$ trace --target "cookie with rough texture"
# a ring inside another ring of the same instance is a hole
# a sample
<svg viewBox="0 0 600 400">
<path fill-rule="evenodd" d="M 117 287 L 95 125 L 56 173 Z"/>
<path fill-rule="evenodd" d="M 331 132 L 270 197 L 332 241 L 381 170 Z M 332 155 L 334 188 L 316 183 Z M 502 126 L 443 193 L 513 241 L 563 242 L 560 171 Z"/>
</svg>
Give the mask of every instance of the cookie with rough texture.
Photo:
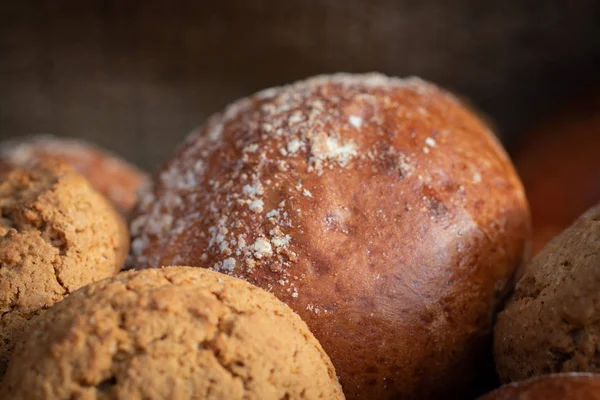
<svg viewBox="0 0 600 400">
<path fill-rule="evenodd" d="M 92 188 L 88 181 L 65 164 L 57 162 L 47 162 L 31 169 L 19 168 L 7 168 L 0 176 L 0 319 L 0 377 L 3 375 L 13 347 L 25 331 L 29 320 L 74 290 L 89 283 L 114 275 L 122 268 L 128 249 L 128 231 L 122 218 L 103 197 Z"/>
<path fill-rule="evenodd" d="M 499 316 L 495 329 L 495 356 L 497 369 L 502 380 L 508 382 L 549 373 L 579 371 L 600 373 L 600 204 L 584 214 L 570 227 L 550 242 L 525 268 L 512 296 Z"/>
<path fill-rule="evenodd" d="M 137 200 L 137 190 L 147 179 L 147 175 L 136 167 L 117 156 L 92 144 L 80 140 L 55 137 L 48 135 L 41 135 L 22 139 L 9 140 L 0 144 L 0 160 L 18 166 L 30 166 L 42 159 L 59 159 L 69 164 L 90 181 L 94 188 L 109 199 L 123 214 L 128 214 L 134 206 Z"/>
<path fill-rule="evenodd" d="M 258 400 L 299 399 L 344 399 L 333 367 L 327 355 L 301 319 L 288 307 L 270 294 L 241 280 L 204 269 L 184 267 L 169 267 L 161 269 L 127 272 L 88 286 L 74 293 L 47 311 L 33 323 L 27 339 L 17 348 L 4 381 L 0 397 L 15 399 L 48 398 L 57 399 L 87 398 L 92 399 L 254 399 Z"/>
<path fill-rule="evenodd" d="M 555 374 L 538 377 L 527 380 L 506 385 L 479 398 L 479 400 L 600 400 L 600 375 L 592 374 L 571 373 L 567 374 Z"/>
<path fill-rule="evenodd" d="M 522 186 L 505 152 L 486 126 L 461 105 L 455 97 L 418 78 L 401 79 L 375 74 L 355 75 L 339 74 L 317 77 L 282 87 L 272 88 L 236 102 L 192 134 L 154 178 L 152 187 L 143 196 L 131 222 L 133 266 L 145 268 L 173 265 L 203 266 L 242 278 L 272 292 L 302 317 L 333 360 L 347 398 L 441 398 L 468 388 L 488 348 L 494 309 L 510 286 L 511 278 L 524 257 L 529 233 L 529 215 Z"/>
</svg>

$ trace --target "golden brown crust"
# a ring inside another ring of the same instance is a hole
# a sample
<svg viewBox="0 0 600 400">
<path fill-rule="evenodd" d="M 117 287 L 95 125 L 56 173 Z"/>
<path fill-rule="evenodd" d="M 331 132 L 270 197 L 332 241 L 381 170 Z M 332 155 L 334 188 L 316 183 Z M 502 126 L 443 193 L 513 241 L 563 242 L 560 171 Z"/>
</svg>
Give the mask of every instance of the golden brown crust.
<svg viewBox="0 0 600 400">
<path fill-rule="evenodd" d="M 86 180 L 65 164 L 48 162 L 31 169 L 11 168 L 0 174 L 0 310 L 1 317 L 0 336 L 0 377 L 3 375 L 12 349 L 24 332 L 30 319 L 72 291 L 86 284 L 115 274 L 121 269 L 128 251 L 128 232 L 124 221 L 102 196 L 94 191 Z"/>
<path fill-rule="evenodd" d="M 600 400 L 600 375 L 576 373 L 558 374 L 544 376 L 506 385 L 486 395 L 479 398 L 479 400 Z"/>
<path fill-rule="evenodd" d="M 79 140 L 46 136 L 37 136 L 18 140 L 7 141 L 0 144 L 0 159 L 8 163 L 19 166 L 30 166 L 42 159 L 52 158 L 61 160 L 69 164 L 90 181 L 93 187 L 108 198 L 125 216 L 131 211 L 137 201 L 137 189 L 148 180 L 147 174 L 120 158 L 94 145 Z"/>
<path fill-rule="evenodd" d="M 84 398 L 97 399 L 257 399 L 344 399 L 331 362 L 304 322 L 288 307 L 266 292 L 241 280 L 203 269 L 179 267 L 128 272 L 83 288 L 50 309 L 33 324 L 27 341 L 17 348 L 5 379 L 0 397 L 15 399 L 47 398 L 58 399 Z"/>
<path fill-rule="evenodd" d="M 535 255 L 555 236 L 572 224 L 575 219 L 600 200 L 600 164 L 598 160 L 598 150 L 600 146 L 600 90 L 596 89 L 575 101 L 566 108 L 556 113 L 530 131 L 525 133 L 515 152 L 515 164 L 523 181 L 531 207 L 533 230 L 532 250 Z"/>
<path fill-rule="evenodd" d="M 503 312 L 499 314 L 495 330 L 495 355 L 498 372 L 503 381 L 507 382 L 554 372 L 566 372 L 577 371 L 600 372 L 600 290 L 600 204 L 587 212 L 570 227 L 550 242 L 527 266 Z"/>
<path fill-rule="evenodd" d="M 271 89 L 235 103 L 192 135 L 155 178 L 153 189 L 143 197 L 136 217 L 132 222 L 134 264 L 147 268 L 170 264 L 204 265 L 245 279 L 272 292 L 301 315 L 331 357 L 348 398 L 426 397 L 440 390 L 447 392 L 471 377 L 469 370 L 490 329 L 493 306 L 522 257 L 528 232 L 528 214 L 520 182 L 503 150 L 484 126 L 449 95 L 418 79 L 399 80 L 377 75 L 338 75 L 313 78 L 290 86 Z"/>
</svg>

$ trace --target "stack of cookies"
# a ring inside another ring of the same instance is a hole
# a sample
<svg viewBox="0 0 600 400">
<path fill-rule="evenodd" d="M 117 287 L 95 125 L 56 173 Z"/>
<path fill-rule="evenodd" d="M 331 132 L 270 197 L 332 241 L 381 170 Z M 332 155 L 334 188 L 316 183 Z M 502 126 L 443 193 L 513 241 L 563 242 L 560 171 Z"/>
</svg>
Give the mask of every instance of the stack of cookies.
<svg viewBox="0 0 600 400">
<path fill-rule="evenodd" d="M 0 398 L 23 399 L 119 398 L 124 399 L 206 398 L 235 399 L 305 398 L 342 399 L 343 395 L 331 361 L 303 321 L 288 307 L 270 294 L 241 280 L 199 268 L 175 267 L 117 274 L 125 265 L 130 240 L 126 222 L 138 186 L 146 180 L 145 175 L 123 161 L 91 145 L 70 140 L 44 137 L 4 144 L 0 176 L 0 308 L 2 312 L 0 331 L 0 375 L 3 379 Z"/>
</svg>

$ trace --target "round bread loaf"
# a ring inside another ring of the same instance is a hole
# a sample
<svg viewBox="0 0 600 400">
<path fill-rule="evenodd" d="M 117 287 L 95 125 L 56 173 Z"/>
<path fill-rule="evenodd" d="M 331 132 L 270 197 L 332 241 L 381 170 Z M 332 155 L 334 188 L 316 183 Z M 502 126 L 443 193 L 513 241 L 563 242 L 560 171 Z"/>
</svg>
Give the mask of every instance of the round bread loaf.
<svg viewBox="0 0 600 400">
<path fill-rule="evenodd" d="M 74 293 L 47 311 L 33 323 L 26 341 L 17 347 L 4 381 L 0 397 L 8 399 L 71 399 L 75 398 L 106 399 L 224 399 L 232 400 L 327 399 L 335 400 L 344 398 L 331 361 L 305 324 L 291 309 L 270 294 L 241 280 L 200 268 L 171 267 L 162 269 L 142 271 L 130 271 L 88 286 Z"/>
<path fill-rule="evenodd" d="M 470 379 L 482 346 L 489 339 L 493 309 L 522 258 L 529 233 L 529 216 L 521 185 L 505 153 L 490 132 L 452 96 L 416 78 L 404 80 L 375 75 L 338 75 L 317 77 L 288 86 L 267 90 L 234 103 L 192 135 L 155 176 L 152 188 L 143 196 L 133 222 L 132 261 L 141 268 L 178 264 L 204 266 L 242 278 L 272 292 L 301 315 L 331 357 L 348 398 L 428 398 L 461 386 Z"/>
<path fill-rule="evenodd" d="M 527 380 L 506 385 L 478 399 L 481 400 L 600 400 L 600 375 L 588 374 L 571 373 L 569 374 L 555 374 L 538 377 Z"/>
<path fill-rule="evenodd" d="M 572 224 L 577 217 L 600 201 L 600 160 L 597 155 L 600 144 L 600 90 L 579 99 L 565 109 L 555 114 L 529 132 L 525 133 L 515 152 L 515 163 L 524 184 L 531 209 L 533 229 L 533 253 L 537 254 L 551 239 Z"/>
<path fill-rule="evenodd" d="M 68 166 L 59 162 L 49 161 L 31 169 L 15 167 L 4 170 L 0 175 L 0 312 L 1 316 L 0 333 L 0 379 L 4 373 L 13 347 L 24 333 L 30 319 L 77 288 L 115 274 L 122 268 L 129 248 L 129 240 L 127 228 L 121 217 L 100 194 L 94 191 L 86 180 Z"/>
<path fill-rule="evenodd" d="M 146 174 L 122 159 L 92 144 L 79 140 L 55 137 L 47 135 L 42 135 L 28 138 L 12 140 L 0 143 L 0 161 L 19 166 L 30 166 L 42 159 L 52 158 L 61 160 L 69 164 L 90 181 L 94 188 L 109 199 L 123 214 L 128 214 L 134 206 L 137 200 L 137 189 L 148 179 Z"/>
<path fill-rule="evenodd" d="M 570 227 L 550 242 L 525 268 L 522 276 L 517 283 L 515 291 L 498 317 L 495 329 L 495 356 L 498 372 L 504 383 L 553 372 L 568 372 L 573 371 L 600 372 L 600 274 L 600 204 L 584 214 Z"/>
</svg>

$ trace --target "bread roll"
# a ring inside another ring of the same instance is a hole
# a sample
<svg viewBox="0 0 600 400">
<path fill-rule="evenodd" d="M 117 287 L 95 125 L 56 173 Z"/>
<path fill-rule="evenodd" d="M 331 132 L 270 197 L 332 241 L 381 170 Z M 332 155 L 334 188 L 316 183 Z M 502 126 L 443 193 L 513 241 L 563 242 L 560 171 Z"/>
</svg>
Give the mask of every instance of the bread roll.
<svg viewBox="0 0 600 400">
<path fill-rule="evenodd" d="M 375 74 L 359 75 L 340 74 L 317 77 L 285 87 L 269 89 L 234 103 L 192 135 L 154 177 L 153 187 L 144 195 L 132 223 L 133 264 L 145 268 L 171 264 L 206 266 L 244 279 L 270 291 L 300 314 L 331 357 L 348 398 L 428 398 L 463 387 L 470 378 L 489 336 L 493 310 L 524 255 L 529 231 L 529 216 L 521 184 L 501 146 L 482 123 L 463 108 L 454 97 L 417 78 L 403 80 Z"/>
<path fill-rule="evenodd" d="M 600 400 L 600 375 L 590 374 L 562 374 L 548 375 L 506 385 L 478 399 L 480 400 Z"/>
<path fill-rule="evenodd" d="M 582 216 L 570 227 L 550 242 L 525 268 L 522 276 L 516 284 L 515 292 L 507 302 L 505 308 L 499 315 L 495 330 L 495 356 L 498 372 L 503 381 L 508 382 L 553 372 L 600 372 L 600 251 L 600 205 L 596 205 Z"/>
<path fill-rule="evenodd" d="M 515 152 L 515 163 L 524 184 L 531 207 L 533 227 L 533 253 L 537 254 L 551 239 L 569 226 L 577 217 L 600 201 L 600 160 L 598 156 L 600 145 L 600 89 L 575 101 L 566 108 L 555 113 L 530 131 L 525 133 Z"/>
<path fill-rule="evenodd" d="M 272 295 L 243 281 L 210 271 L 196 268 L 171 267 L 146 271 L 131 271 L 87 286 L 53 307 L 33 323 L 26 341 L 17 348 L 0 391 L 0 398 L 16 400 L 43 399 L 136 399 L 159 400 L 165 399 L 288 400 L 314 399 L 340 400 L 344 398 L 332 364 L 321 346 L 296 314 Z"/>
<path fill-rule="evenodd" d="M 43 159 L 59 159 L 69 164 L 90 181 L 95 189 L 105 196 L 124 214 L 128 214 L 134 206 L 137 200 L 137 190 L 147 179 L 147 174 L 120 158 L 92 144 L 78 140 L 43 135 L 28 138 L 11 140 L 0 143 L 0 162 L 21 166 L 31 166 Z"/>
</svg>

